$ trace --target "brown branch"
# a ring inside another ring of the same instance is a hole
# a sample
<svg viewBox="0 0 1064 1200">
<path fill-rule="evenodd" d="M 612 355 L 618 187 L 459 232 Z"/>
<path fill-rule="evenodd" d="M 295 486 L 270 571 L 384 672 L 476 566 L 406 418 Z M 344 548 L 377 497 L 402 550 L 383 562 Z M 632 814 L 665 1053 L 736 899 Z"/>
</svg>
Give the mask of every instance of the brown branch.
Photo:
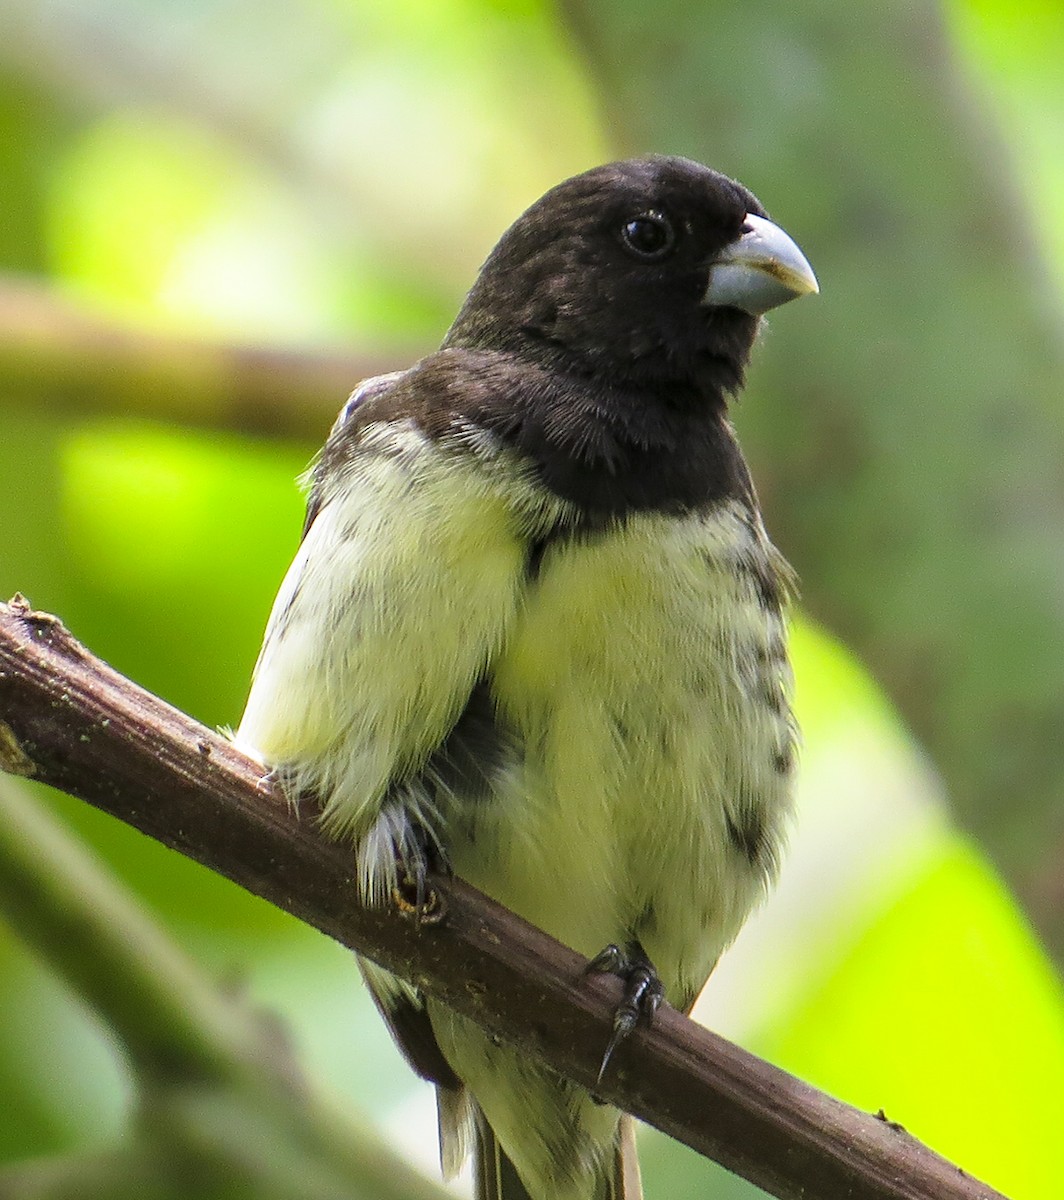
<svg viewBox="0 0 1064 1200">
<path fill-rule="evenodd" d="M 253 433 L 297 435 L 320 440 L 346 396 L 365 377 L 409 365 L 428 348 L 408 346 L 361 351 L 354 349 L 279 348 L 166 335 L 107 317 L 31 279 L 0 274 L 0 375 L 7 389 L 46 395 L 54 402 L 75 401 L 83 408 L 142 413 L 158 419 L 234 428 Z"/>
<path fill-rule="evenodd" d="M 55 617 L 36 613 L 19 597 L 0 608 L 0 766 L 77 795 L 211 868 L 424 988 L 497 1035 L 781 1198 L 832 1200 L 987 1200 L 1001 1196 L 927 1149 L 894 1123 L 853 1110 L 694 1024 L 666 1005 L 649 1030 L 640 1030 L 619 1051 L 605 1082 L 595 1084 L 599 1058 L 608 1037 L 619 985 L 608 977 L 584 976 L 582 959 L 457 879 L 434 878 L 439 919 L 419 925 L 390 910 L 367 910 L 356 903 L 351 851 L 322 837 L 314 820 L 300 819 L 260 778 L 258 769 L 223 739 L 115 672 L 74 640 Z"/>
</svg>

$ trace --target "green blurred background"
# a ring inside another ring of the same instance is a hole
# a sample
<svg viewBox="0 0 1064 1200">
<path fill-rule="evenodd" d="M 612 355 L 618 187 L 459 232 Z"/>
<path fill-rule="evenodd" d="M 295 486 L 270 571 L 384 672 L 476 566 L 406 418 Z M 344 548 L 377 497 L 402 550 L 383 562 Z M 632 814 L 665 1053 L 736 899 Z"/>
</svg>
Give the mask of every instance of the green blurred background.
<svg viewBox="0 0 1064 1200">
<path fill-rule="evenodd" d="M 809 253 L 823 296 L 773 316 L 736 419 L 762 491 L 769 528 L 804 580 L 794 647 L 805 741 L 800 813 L 780 887 L 727 956 L 696 1011 L 702 1021 L 842 1099 L 889 1117 L 1016 1200 L 1060 1197 L 1064 1003 L 1058 971 L 1064 942 L 1064 14 L 1055 2 L 902 3 L 566 0 L 1 0 L 0 64 L 0 596 L 22 591 L 120 670 L 212 726 L 236 722 L 273 593 L 298 540 L 302 502 L 294 484 L 360 372 L 405 365 L 438 342 L 485 253 L 523 207 L 560 178 L 614 156 L 650 150 L 689 154 L 743 179 Z M 432 1096 L 405 1068 L 377 1020 L 347 952 L 234 887 L 76 801 L 36 790 L 205 966 L 284 1017 L 306 1068 L 432 1173 L 436 1151 Z M 0 925 L 0 1161 L 102 1144 L 122 1131 L 133 1101 L 128 1069 L 107 1030 L 8 926 Z M 760 1194 L 649 1130 L 641 1146 L 650 1199 Z"/>
</svg>

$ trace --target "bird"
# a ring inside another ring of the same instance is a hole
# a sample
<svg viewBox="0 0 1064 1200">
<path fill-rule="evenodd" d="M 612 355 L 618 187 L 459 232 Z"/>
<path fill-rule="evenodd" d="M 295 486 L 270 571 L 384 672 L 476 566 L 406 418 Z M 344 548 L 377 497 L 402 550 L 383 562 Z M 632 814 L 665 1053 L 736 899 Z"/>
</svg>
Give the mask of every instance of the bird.
<svg viewBox="0 0 1064 1200">
<path fill-rule="evenodd" d="M 407 369 L 364 381 L 344 406 L 306 479 L 309 495 L 301 543 L 274 602 L 236 741 L 290 797 L 316 797 L 325 833 L 350 844 L 361 901 L 387 905 L 399 884 L 446 868 L 626 982 L 609 1051 L 663 999 L 688 1012 L 717 962 L 776 877 L 792 809 L 796 752 L 786 620 L 796 578 L 767 536 L 753 483 L 729 419 L 765 311 L 820 289 L 806 257 L 745 186 L 685 157 L 654 155 L 603 164 L 559 183 L 526 209 L 492 249 L 440 347 Z M 377 965 L 359 963 L 379 1009 L 414 1070 L 437 1086 L 442 1171 L 451 1177 L 472 1152 L 477 1200 L 635 1200 L 641 1193 L 630 1119 Z"/>
</svg>

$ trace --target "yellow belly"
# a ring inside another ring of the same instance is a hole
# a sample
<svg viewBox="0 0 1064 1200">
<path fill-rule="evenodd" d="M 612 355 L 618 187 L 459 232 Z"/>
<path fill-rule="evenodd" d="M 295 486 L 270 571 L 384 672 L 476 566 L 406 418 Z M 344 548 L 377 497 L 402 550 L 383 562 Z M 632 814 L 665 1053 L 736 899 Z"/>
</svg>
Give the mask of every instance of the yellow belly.
<svg viewBox="0 0 1064 1200">
<path fill-rule="evenodd" d="M 490 680 L 502 720 L 514 733 L 517 752 L 496 783 L 495 796 L 471 809 L 449 848 L 456 872 L 585 955 L 593 955 L 608 942 L 638 937 L 662 976 L 673 1004 L 689 1002 L 761 893 L 770 874 L 791 791 L 787 771 L 791 735 L 781 658 L 766 673 L 767 647 L 783 645 L 780 615 L 766 608 L 747 575 L 733 568 L 751 533 L 739 514 L 724 508 L 712 517 L 668 518 L 650 515 L 631 518 L 623 530 L 550 548 Z M 766 854 L 755 862 L 737 846 L 732 829 L 738 813 L 754 809 L 761 815 Z"/>
</svg>

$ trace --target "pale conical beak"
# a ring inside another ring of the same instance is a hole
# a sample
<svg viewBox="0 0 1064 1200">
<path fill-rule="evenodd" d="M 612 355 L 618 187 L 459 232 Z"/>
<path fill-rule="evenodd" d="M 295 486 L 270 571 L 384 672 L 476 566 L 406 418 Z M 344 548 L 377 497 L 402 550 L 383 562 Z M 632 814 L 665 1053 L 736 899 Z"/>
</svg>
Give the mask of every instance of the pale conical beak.
<svg viewBox="0 0 1064 1200">
<path fill-rule="evenodd" d="M 705 305 L 737 308 L 756 316 L 805 294 L 819 293 L 818 283 L 810 265 L 795 242 L 781 228 L 765 218 L 748 213 L 745 220 L 743 235 L 725 249 L 711 265 L 709 284 L 703 299 Z"/>
</svg>

